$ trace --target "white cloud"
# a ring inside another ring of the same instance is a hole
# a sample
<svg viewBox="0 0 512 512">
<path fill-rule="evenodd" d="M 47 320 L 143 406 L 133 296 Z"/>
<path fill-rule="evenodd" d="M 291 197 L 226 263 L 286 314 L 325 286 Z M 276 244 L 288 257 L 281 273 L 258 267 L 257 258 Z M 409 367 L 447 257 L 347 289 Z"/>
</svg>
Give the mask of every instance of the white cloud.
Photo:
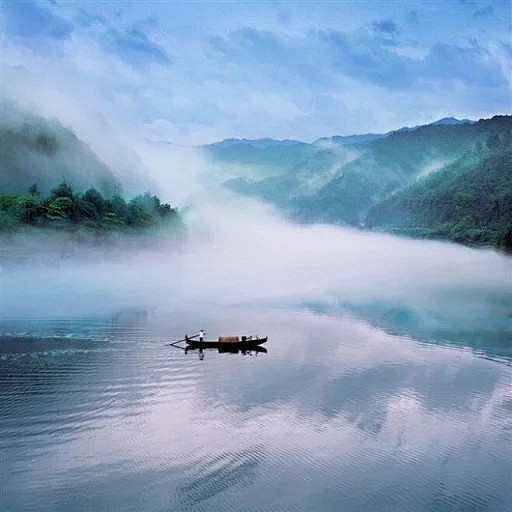
<svg viewBox="0 0 512 512">
<path fill-rule="evenodd" d="M 142 123 L 150 127 L 166 122 L 175 128 L 165 130 L 176 144 L 196 144 L 232 136 L 313 139 L 326 135 L 389 130 L 405 124 L 416 124 L 428 117 L 458 112 L 464 117 L 481 117 L 510 110 L 510 90 L 506 80 L 511 67 L 502 43 L 508 22 L 493 26 L 493 33 L 481 32 L 483 21 L 461 7 L 444 5 L 435 12 L 421 5 L 412 23 L 404 6 L 391 18 L 376 7 L 371 10 L 355 2 L 336 5 L 338 17 L 328 16 L 321 7 L 313 13 L 302 5 L 288 6 L 285 26 L 277 9 L 266 5 L 242 17 L 238 4 L 231 5 L 228 14 L 215 5 L 202 4 L 199 13 L 179 5 L 171 15 L 165 4 L 156 4 L 143 11 L 137 4 L 126 4 L 120 15 L 107 6 L 65 4 L 51 7 L 62 22 L 73 28 L 65 37 L 47 37 L 43 53 L 23 38 L 4 35 L 4 66 L 24 66 L 28 100 L 41 104 L 41 108 L 64 118 L 68 114 L 53 100 L 45 102 L 44 96 L 56 96 L 66 103 L 86 103 L 89 111 L 97 110 L 111 126 L 124 131 Z M 393 46 L 371 31 L 373 22 L 379 27 L 392 28 Z M 19 87 L 7 72 L 4 78 L 6 94 Z M 468 18 L 464 28 L 456 21 L 455 12 Z M 437 40 L 427 29 L 435 21 Z M 330 105 L 318 98 L 332 98 Z M 19 9 L 17 22 L 24 22 Z M 466 41 L 477 38 L 478 42 L 471 45 Z M 200 15 L 211 11 L 211 19 Z"/>
</svg>

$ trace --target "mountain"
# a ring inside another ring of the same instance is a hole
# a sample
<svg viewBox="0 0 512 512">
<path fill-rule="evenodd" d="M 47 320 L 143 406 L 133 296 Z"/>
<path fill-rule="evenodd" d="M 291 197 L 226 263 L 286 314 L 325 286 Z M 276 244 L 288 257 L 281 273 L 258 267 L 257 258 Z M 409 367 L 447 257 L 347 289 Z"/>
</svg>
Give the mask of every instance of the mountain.
<svg viewBox="0 0 512 512">
<path fill-rule="evenodd" d="M 81 191 L 95 186 L 102 194 L 111 195 L 120 192 L 121 186 L 111 169 L 101 162 L 89 146 L 79 139 L 71 129 L 63 127 L 57 120 L 49 120 L 30 112 L 22 110 L 10 101 L 3 100 L 1 105 L 2 115 L 0 121 L 0 135 L 2 142 L 0 149 L 0 186 L 3 192 L 22 193 L 32 184 L 36 184 L 42 193 L 46 194 L 53 188 L 64 181 L 77 190 Z"/>
<path fill-rule="evenodd" d="M 314 145 L 315 144 L 319 145 L 331 142 L 337 144 L 345 145 L 362 144 L 381 138 L 385 136 L 384 134 L 377 134 L 369 133 L 367 134 L 363 134 L 343 136 L 337 135 L 331 137 L 321 138 L 315 141 Z"/>
<path fill-rule="evenodd" d="M 512 153 L 509 132 L 493 143 L 466 153 L 461 159 L 411 186 L 398 192 L 370 209 L 366 219 L 366 227 L 419 237 L 436 238 L 446 238 L 462 243 L 477 245 L 492 245 L 512 251 Z"/>
<path fill-rule="evenodd" d="M 464 119 L 460 120 L 456 118 L 452 117 L 446 117 L 425 125 L 418 125 L 411 127 L 403 127 L 394 131 L 414 131 L 422 127 L 427 126 L 435 126 L 439 125 L 446 126 L 451 126 L 461 124 L 472 124 L 475 122 L 468 119 Z M 388 132 L 391 133 L 393 132 Z"/>
<path fill-rule="evenodd" d="M 231 140 L 231 142 L 223 142 L 201 147 L 202 151 L 217 164 L 227 165 L 231 168 L 236 167 L 239 176 L 244 177 L 252 181 L 280 174 L 285 171 L 292 168 L 316 150 L 312 145 L 302 142 L 278 144 L 272 144 L 254 145 L 252 141 Z"/>
<path fill-rule="evenodd" d="M 306 221 L 345 223 L 356 225 L 364 223 L 367 214 L 371 207 L 402 188 L 460 158 L 465 152 L 474 148 L 477 143 L 485 144 L 488 137 L 494 132 L 510 128 L 510 117 L 498 117 L 473 124 L 441 125 L 427 125 L 412 131 L 397 131 L 358 148 L 359 153 L 357 157 L 341 167 L 335 177 L 324 186 L 307 197 L 297 198 L 291 196 L 288 211 L 299 220 Z M 325 173 L 321 160 L 316 167 L 317 172 Z"/>
<path fill-rule="evenodd" d="M 379 204 L 389 201 L 391 205 L 397 195 L 420 182 L 426 182 L 429 190 L 433 182 L 428 181 L 431 176 L 441 176 L 441 180 L 447 179 L 445 172 L 450 167 L 459 177 L 474 165 L 485 165 L 479 161 L 489 156 L 488 151 L 496 151 L 510 140 L 512 116 L 496 116 L 491 119 L 483 119 L 477 122 L 468 122 L 447 118 L 415 129 L 397 130 L 359 144 L 344 144 L 332 139 L 323 139 L 327 143 L 310 145 L 304 149 L 305 157 L 297 161 L 299 155 L 295 155 L 295 165 L 291 165 L 294 159 L 284 160 L 288 163 L 277 173 L 250 179 L 239 177 L 225 183 L 229 188 L 239 193 L 257 197 L 278 206 L 290 217 L 301 222 L 341 223 L 357 226 L 371 225 L 379 229 L 386 229 L 393 225 L 379 224 L 373 215 L 368 223 L 367 218 Z M 495 171 L 503 174 L 504 183 L 509 183 L 506 167 L 502 166 Z M 492 236 L 488 234 L 482 238 L 482 243 L 493 243 L 495 232 Z M 475 170 L 472 180 L 482 180 L 483 175 Z M 484 188 L 489 194 L 487 198 L 490 202 L 497 193 Z M 461 188 L 465 178 L 460 178 L 454 186 Z M 435 229 L 429 232 L 431 236 L 437 236 Z M 417 219 L 407 226 L 412 229 Z M 500 218 L 506 221 L 500 209 Z M 473 155 L 472 160 L 466 155 Z"/>
<path fill-rule="evenodd" d="M 356 149 L 399 132 L 415 131 L 426 126 L 448 126 L 474 123 L 466 119 L 461 120 L 451 117 L 446 117 L 428 125 L 411 127 L 405 127 L 383 134 L 373 133 L 349 135 L 337 135 L 320 138 L 312 143 L 307 143 L 296 140 L 278 140 L 269 138 L 255 139 L 241 139 L 231 138 L 200 147 L 204 152 L 217 163 L 222 164 L 237 165 L 240 174 L 227 184 L 234 186 L 239 191 L 248 192 L 256 196 L 256 189 L 262 188 L 265 196 L 268 186 L 272 186 L 270 182 L 257 185 L 251 193 L 245 184 L 252 184 L 260 180 L 280 176 L 287 172 L 293 173 L 305 165 L 306 160 L 310 160 L 324 151 L 332 150 L 336 153 L 342 153 L 351 148 Z M 336 156 L 334 155 L 329 166 L 336 165 Z M 317 170 L 322 174 L 322 169 L 313 169 L 314 174 Z M 325 153 L 319 157 L 325 160 Z M 243 184 L 238 178 L 244 179 Z M 284 181 L 290 181 L 288 176 Z M 313 181 L 318 182 L 317 176 Z"/>
<path fill-rule="evenodd" d="M 290 206 L 290 201 L 298 198 L 311 196 L 336 177 L 342 167 L 352 160 L 357 153 L 344 147 L 331 144 L 328 150 L 320 147 L 311 146 L 309 154 L 293 165 L 288 166 L 288 170 L 282 168 L 282 174 L 268 176 L 258 180 L 252 181 L 240 177 L 228 181 L 224 184 L 233 191 L 259 198 L 286 209 Z"/>
<path fill-rule="evenodd" d="M 292 146 L 296 144 L 302 144 L 302 142 L 297 140 L 292 140 L 288 139 L 282 140 L 278 140 L 270 138 L 254 139 L 245 139 L 229 138 L 206 146 L 204 147 L 221 148 L 228 148 L 239 144 L 246 145 L 250 145 L 257 148 L 265 148 L 279 146 Z"/>
<path fill-rule="evenodd" d="M 252 139 L 240 138 L 229 138 L 207 145 L 201 147 L 206 148 L 219 148 L 224 149 L 239 145 L 247 145 L 262 149 L 277 146 L 283 147 L 304 144 L 304 142 L 292 139 L 279 140 L 270 138 Z M 345 135 L 336 135 L 328 137 L 321 137 L 312 143 L 318 145 L 331 142 L 338 144 L 363 144 L 386 136 L 395 131 L 411 131 L 426 125 L 419 125 L 412 127 L 405 127 L 383 134 L 369 133 L 365 134 Z M 453 117 L 446 117 L 429 124 L 432 125 L 451 125 L 472 123 L 476 122 L 468 119 L 464 119 L 460 120 Z"/>
<path fill-rule="evenodd" d="M 460 120 L 456 118 L 452 117 L 446 117 L 429 124 L 436 125 L 446 125 L 467 124 L 471 124 L 475 122 L 468 119 L 464 119 Z"/>
</svg>

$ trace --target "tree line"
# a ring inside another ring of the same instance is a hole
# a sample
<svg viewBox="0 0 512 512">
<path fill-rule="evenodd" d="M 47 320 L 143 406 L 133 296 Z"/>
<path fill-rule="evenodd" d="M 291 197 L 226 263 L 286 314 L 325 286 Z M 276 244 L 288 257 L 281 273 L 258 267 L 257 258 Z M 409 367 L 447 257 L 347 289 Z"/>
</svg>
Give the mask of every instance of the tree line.
<svg viewBox="0 0 512 512">
<path fill-rule="evenodd" d="M 162 203 L 158 197 L 147 192 L 128 201 L 117 194 L 109 198 L 104 197 L 93 187 L 83 193 L 76 193 L 67 183 L 62 183 L 51 191 L 48 197 L 42 197 L 36 184 L 30 186 L 25 195 L 0 195 L 0 229 L 4 231 L 14 230 L 23 225 L 42 227 L 62 228 L 80 226 L 96 230 L 141 230 L 172 222 L 181 223 L 181 219 L 177 209 L 173 208 L 168 204 Z"/>
</svg>

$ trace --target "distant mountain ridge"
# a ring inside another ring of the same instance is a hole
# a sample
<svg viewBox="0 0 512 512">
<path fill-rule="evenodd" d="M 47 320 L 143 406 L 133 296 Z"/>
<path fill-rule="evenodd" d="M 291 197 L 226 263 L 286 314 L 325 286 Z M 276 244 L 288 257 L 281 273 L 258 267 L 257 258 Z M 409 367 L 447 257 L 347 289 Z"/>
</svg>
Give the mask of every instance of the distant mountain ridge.
<svg viewBox="0 0 512 512">
<path fill-rule="evenodd" d="M 456 118 L 452 117 L 446 117 L 429 124 L 436 125 L 450 125 L 463 124 L 467 124 L 467 123 L 471 124 L 477 122 L 468 119 L 464 119 L 460 120 Z"/>
<path fill-rule="evenodd" d="M 456 118 L 452 117 L 446 117 L 425 125 L 418 125 L 411 127 L 403 127 L 394 131 L 412 131 L 416 130 L 425 126 L 452 126 L 462 124 L 472 124 L 476 122 L 468 119 L 464 119 L 460 120 Z M 392 131 L 388 133 L 393 133 Z"/>
<path fill-rule="evenodd" d="M 485 173 L 477 170 L 485 166 L 484 160 L 495 166 L 502 162 L 501 167 L 492 170 L 493 182 L 507 189 L 509 180 L 505 165 L 506 157 L 499 156 L 510 143 L 512 116 L 496 116 L 476 122 L 451 118 L 444 118 L 428 125 L 394 131 L 382 136 L 371 134 L 358 142 L 347 143 L 343 137 L 321 139 L 319 143 L 273 147 L 272 151 L 279 151 L 281 163 L 268 172 L 261 172 L 256 166 L 253 173 L 239 176 L 226 182 L 226 186 L 236 192 L 262 199 L 279 207 L 292 218 L 301 222 L 341 223 L 357 226 L 370 225 L 377 229 L 396 229 L 400 227 L 379 223 L 374 214 L 368 223 L 367 216 L 384 201 L 393 202 L 393 197 L 421 181 L 434 186 L 429 176 L 441 176 L 440 180 L 448 179 L 447 170 L 472 177 L 472 188 L 478 183 L 489 193 L 487 199 L 480 197 L 479 201 L 504 201 L 498 189 L 486 187 Z M 506 209 L 498 208 L 498 218 L 486 227 L 481 219 L 492 217 L 487 214 L 473 212 L 470 204 L 451 203 L 458 213 L 454 216 L 466 216 L 465 223 L 458 224 L 460 220 L 452 220 L 459 226 L 453 230 L 440 230 L 426 223 L 422 227 L 422 236 L 446 237 L 461 241 L 498 245 L 502 243 L 508 220 Z M 256 164 L 259 157 L 268 156 L 269 148 L 251 148 L 251 162 Z M 238 159 L 231 153 L 231 163 L 239 166 L 247 163 L 247 159 Z M 456 194 L 463 183 L 464 179 L 454 181 L 457 185 L 449 192 Z M 246 148 L 252 146 L 246 145 L 239 155 L 244 156 Z M 478 223 L 478 229 L 469 230 L 469 226 L 475 227 Z M 408 230 L 415 227 L 406 222 Z M 435 221 L 436 227 L 444 216 Z"/>
<path fill-rule="evenodd" d="M 244 138 L 240 139 L 234 138 L 229 138 L 207 145 L 207 147 L 228 148 L 237 145 L 250 145 L 257 148 L 265 148 L 279 146 L 291 146 L 297 144 L 305 144 L 304 142 L 297 140 L 288 139 L 280 140 L 270 138 L 254 139 L 248 139 Z"/>
<path fill-rule="evenodd" d="M 373 133 L 346 135 L 335 135 L 326 137 L 322 137 L 314 141 L 313 144 L 331 141 L 338 143 L 355 144 L 368 142 L 380 138 L 384 137 L 396 131 L 410 131 L 415 130 L 423 126 L 436 125 L 446 125 L 469 124 L 477 122 L 467 119 L 458 119 L 454 117 L 445 117 L 433 122 L 422 125 L 417 125 L 413 127 L 404 127 L 384 133 Z M 229 138 L 202 146 L 208 148 L 229 148 L 236 145 L 249 145 L 259 149 L 278 146 L 290 146 L 298 144 L 310 144 L 303 141 L 292 139 L 284 139 L 282 140 L 270 138 L 253 139 L 241 138 Z"/>
<path fill-rule="evenodd" d="M 306 175 L 310 174 L 306 168 L 309 166 L 312 172 L 311 177 L 317 187 L 325 181 L 326 176 L 319 177 L 315 170 L 315 155 L 321 155 L 324 166 L 329 165 L 328 174 L 343 161 L 347 158 L 348 153 L 353 149 L 361 150 L 362 147 L 401 131 L 414 131 L 421 127 L 401 129 L 382 134 L 374 133 L 350 135 L 337 135 L 321 138 L 311 143 L 307 143 L 292 139 L 279 140 L 268 138 L 254 139 L 238 138 L 230 138 L 211 144 L 200 146 L 199 150 L 204 152 L 205 156 L 212 159 L 223 168 L 224 179 L 242 179 L 249 183 L 282 175 L 289 172 L 293 172 L 293 168 L 301 169 L 302 180 L 307 180 Z M 465 120 L 460 121 L 453 118 L 443 118 L 431 124 L 465 124 Z M 264 189 L 270 188 L 269 193 L 275 197 L 278 189 L 273 190 L 273 185 L 269 182 L 261 184 Z M 265 197 L 272 202 L 275 198 Z"/>
</svg>

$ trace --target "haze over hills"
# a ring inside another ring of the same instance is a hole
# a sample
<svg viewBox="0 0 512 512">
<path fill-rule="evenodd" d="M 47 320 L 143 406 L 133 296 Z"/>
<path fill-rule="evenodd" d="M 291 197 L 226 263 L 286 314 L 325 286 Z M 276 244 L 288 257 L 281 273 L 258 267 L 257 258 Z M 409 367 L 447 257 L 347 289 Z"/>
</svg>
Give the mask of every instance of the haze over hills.
<svg viewBox="0 0 512 512">
<path fill-rule="evenodd" d="M 489 145 L 466 152 L 462 158 L 373 206 L 368 213 L 366 220 L 366 227 L 381 228 L 398 233 L 426 237 L 450 238 L 458 242 L 497 246 L 512 247 L 512 153 L 509 138 L 490 139 Z"/>
<path fill-rule="evenodd" d="M 56 120 L 47 119 L 20 108 L 10 101 L 2 100 L 2 116 L 0 123 L 0 135 L 2 142 L 0 149 L 0 185 L 3 191 L 14 193 L 24 193 L 30 185 L 36 184 L 44 195 L 64 180 L 75 189 L 82 190 L 94 187 L 104 194 L 112 195 L 120 192 L 122 188 L 119 180 L 108 166 L 101 161 L 88 145 L 78 138 L 72 130 L 63 126 Z"/>
<path fill-rule="evenodd" d="M 512 180 L 510 144 L 512 116 L 497 116 L 477 122 L 444 118 L 425 126 L 398 129 L 387 134 L 369 134 L 321 138 L 312 143 L 289 140 L 257 139 L 229 139 L 200 148 L 215 163 L 225 167 L 234 178 L 224 183 L 231 190 L 276 205 L 292 220 L 307 223 L 315 222 L 342 224 L 422 237 L 445 238 L 464 243 L 510 248 L 512 244 Z M 57 120 L 48 120 L 20 109 L 5 100 L 0 128 L 2 137 L 1 182 L 2 190 L 10 194 L 23 194 L 35 183 L 44 197 L 63 180 L 80 194 L 93 186 L 106 197 L 121 194 L 121 181 L 71 129 L 63 127 Z"/>
<path fill-rule="evenodd" d="M 476 122 L 446 118 L 424 126 L 397 130 L 384 135 L 377 135 L 358 141 L 350 138 L 336 137 L 321 139 L 312 144 L 301 146 L 302 160 L 297 153 L 287 155 L 286 148 L 280 147 L 281 162 L 287 164 L 279 174 L 271 173 L 261 175 L 256 168 L 251 177 L 241 177 L 229 181 L 225 184 L 234 191 L 262 199 L 278 206 L 292 218 L 302 222 L 322 222 L 364 226 L 368 224 L 368 215 L 372 210 L 371 227 L 382 229 L 408 228 L 408 234 L 419 236 L 447 238 L 467 243 L 503 245 L 512 222 L 509 210 L 503 206 L 495 208 L 494 221 L 490 223 L 491 216 L 487 211 L 497 200 L 501 206 L 506 204 L 512 180 L 507 163 L 509 156 L 507 151 L 510 146 L 511 116 L 497 116 Z M 396 195 L 419 183 L 430 193 L 436 194 L 441 186 L 447 195 L 464 191 L 467 183 L 484 191 L 479 193 L 479 214 L 473 211 L 474 203 L 468 198 L 464 204 L 447 202 L 455 209 L 449 216 L 424 216 L 421 224 L 406 221 L 407 212 L 394 211 L 393 223 L 378 222 L 376 214 L 379 203 L 386 201 L 388 213 Z M 252 148 L 250 162 L 258 163 L 257 154 L 266 155 L 266 148 Z M 248 165 L 249 159 L 242 157 L 237 161 L 231 152 L 231 164 Z M 439 222 L 449 222 L 450 226 L 438 227 Z M 450 188 L 444 185 L 445 180 L 450 180 Z M 397 217 L 403 217 L 400 223 Z"/>
<path fill-rule="evenodd" d="M 405 127 L 386 133 L 372 133 L 349 135 L 336 135 L 320 138 L 310 143 L 292 139 L 278 140 L 270 138 L 255 139 L 237 138 L 225 139 L 215 143 L 199 147 L 219 164 L 236 165 L 238 170 L 238 175 L 234 176 L 236 185 L 238 178 L 246 179 L 250 182 L 260 179 L 279 176 L 286 171 L 290 171 L 296 166 L 304 167 L 305 163 L 323 150 L 335 150 L 338 156 L 324 154 L 321 158 L 328 159 L 335 166 L 340 166 L 339 155 L 347 146 L 360 146 L 388 136 L 394 132 L 407 131 L 414 131 L 422 127 L 421 126 Z M 475 122 L 466 119 L 460 120 L 453 117 L 448 117 L 437 120 L 429 125 L 448 125 L 469 124 Z M 318 175 L 313 180 L 318 184 Z M 262 188 L 267 188 L 266 182 Z"/>
<path fill-rule="evenodd" d="M 69 235 L 69 240 L 92 241 L 101 236 L 105 238 L 114 233 L 113 240 L 118 240 L 121 233 L 127 235 L 139 234 L 143 231 L 155 233 L 162 227 L 177 232 L 182 229 L 181 218 L 175 209 L 147 191 L 152 186 L 149 180 L 143 182 L 144 189 L 129 194 L 128 199 L 122 198 L 123 189 L 120 177 L 101 161 L 92 149 L 69 128 L 64 127 L 59 121 L 46 118 L 20 108 L 12 102 L 4 100 L 1 105 L 2 113 L 0 127 L 1 146 L 0 151 L 0 232 L 5 233 L 21 233 L 31 236 L 40 228 L 50 228 Z M 142 181 L 136 175 L 130 184 Z"/>
<path fill-rule="evenodd" d="M 219 164 L 236 168 L 235 177 L 231 171 L 227 173 L 237 182 L 237 178 L 242 178 L 252 182 L 259 179 L 274 177 L 282 175 L 298 166 L 304 168 L 312 158 L 316 159 L 321 151 L 328 149 L 332 154 L 325 153 L 320 157 L 330 162 L 329 167 L 341 165 L 345 157 L 340 157 L 340 153 L 345 152 L 345 147 L 362 145 L 387 136 L 393 132 L 382 134 L 373 133 L 350 135 L 337 135 L 320 138 L 311 143 L 291 139 L 279 140 L 268 138 L 257 139 L 231 138 L 199 147 L 205 154 Z M 443 118 L 431 124 L 463 124 L 468 120 L 458 120 L 454 118 Z M 325 176 L 321 178 L 316 174 L 313 180 L 317 186 L 325 181 Z M 418 127 L 409 128 L 405 127 L 397 131 L 415 131 Z M 273 188 L 274 184 L 261 183 L 264 190 L 268 186 Z"/>
<path fill-rule="evenodd" d="M 344 135 L 336 135 L 325 137 L 321 137 L 312 143 L 318 143 L 326 141 L 342 142 L 351 144 L 354 143 L 362 143 L 381 138 L 395 131 L 410 131 L 415 130 L 423 126 L 434 125 L 451 125 L 472 123 L 477 122 L 467 119 L 458 119 L 454 117 L 446 117 L 425 125 L 419 125 L 412 127 L 404 127 L 385 133 L 372 133 Z M 303 141 L 291 139 L 285 139 L 281 140 L 269 138 L 254 139 L 240 138 L 229 138 L 214 143 L 201 146 L 204 148 L 228 148 L 237 145 L 250 145 L 257 148 L 265 148 L 279 146 L 292 146 L 298 144 L 310 144 Z"/>
<path fill-rule="evenodd" d="M 203 151 L 218 164 L 224 164 L 236 169 L 237 175 L 250 178 L 254 176 L 262 177 L 275 176 L 280 174 L 285 170 L 292 168 L 313 153 L 314 149 L 310 144 L 299 142 L 291 144 L 281 141 L 274 141 L 270 144 L 260 146 L 259 141 L 235 141 L 231 138 L 227 144 L 222 143 L 202 147 Z"/>
<path fill-rule="evenodd" d="M 294 140 L 290 139 L 278 140 L 270 138 L 254 139 L 248 139 L 244 138 L 240 139 L 234 138 L 229 138 L 223 140 L 206 146 L 206 147 L 217 148 L 228 148 L 237 145 L 250 145 L 259 148 L 263 148 L 279 146 L 292 146 L 296 144 L 303 144 L 303 141 Z"/>
</svg>

